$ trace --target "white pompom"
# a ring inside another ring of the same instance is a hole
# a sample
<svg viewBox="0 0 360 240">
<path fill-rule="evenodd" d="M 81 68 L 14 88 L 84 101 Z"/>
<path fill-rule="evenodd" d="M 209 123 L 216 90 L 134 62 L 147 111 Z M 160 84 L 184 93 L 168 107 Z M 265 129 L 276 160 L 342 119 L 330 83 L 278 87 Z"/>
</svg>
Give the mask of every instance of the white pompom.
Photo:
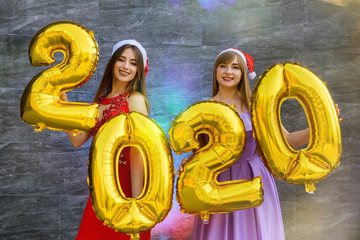
<svg viewBox="0 0 360 240">
<path fill-rule="evenodd" d="M 254 79 L 256 77 L 256 73 L 254 71 L 250 73 L 249 72 L 248 76 L 250 79 Z"/>
</svg>

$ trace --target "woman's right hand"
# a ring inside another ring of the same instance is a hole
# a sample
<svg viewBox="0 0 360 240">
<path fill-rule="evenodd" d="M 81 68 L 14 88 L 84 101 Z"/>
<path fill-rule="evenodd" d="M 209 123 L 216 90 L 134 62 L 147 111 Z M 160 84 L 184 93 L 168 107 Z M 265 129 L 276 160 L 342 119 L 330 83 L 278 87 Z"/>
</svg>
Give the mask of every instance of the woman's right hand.
<svg viewBox="0 0 360 240">
<path fill-rule="evenodd" d="M 338 116 L 340 115 L 340 109 L 338 108 L 338 104 L 335 104 L 335 108 Z M 344 118 L 339 118 L 339 122 L 341 122 L 343 119 Z"/>
<path fill-rule="evenodd" d="M 91 133 L 89 132 L 82 132 L 78 133 L 75 137 L 72 131 L 66 131 L 68 137 L 74 147 L 79 147 L 83 145 L 91 136 Z M 64 102 L 68 102 L 67 94 L 64 91 L 60 96 L 60 100 Z"/>
<path fill-rule="evenodd" d="M 178 178 L 180 174 L 183 170 L 188 160 L 187 156 L 186 158 L 184 158 L 181 162 L 179 166 L 179 171 L 178 169 L 177 174 Z"/>
<path fill-rule="evenodd" d="M 65 101 L 63 102 L 68 102 L 67 94 L 64 92 L 60 95 L 60 100 Z"/>
</svg>

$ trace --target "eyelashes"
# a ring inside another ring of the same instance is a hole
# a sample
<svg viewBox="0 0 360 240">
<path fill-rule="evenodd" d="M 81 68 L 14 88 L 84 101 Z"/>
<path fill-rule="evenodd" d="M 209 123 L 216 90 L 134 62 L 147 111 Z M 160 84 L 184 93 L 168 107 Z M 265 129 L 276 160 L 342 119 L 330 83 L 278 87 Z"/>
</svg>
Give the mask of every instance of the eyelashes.
<svg viewBox="0 0 360 240">
<path fill-rule="evenodd" d="M 125 62 L 125 59 L 120 57 L 120 59 L 119 57 L 117 61 L 121 62 Z M 136 66 L 137 65 L 136 62 L 130 62 L 131 65 Z"/>
<path fill-rule="evenodd" d="M 237 65 L 233 65 L 232 68 L 233 69 L 239 69 L 241 68 Z M 220 64 L 219 67 L 222 68 L 226 68 L 226 65 Z"/>
</svg>

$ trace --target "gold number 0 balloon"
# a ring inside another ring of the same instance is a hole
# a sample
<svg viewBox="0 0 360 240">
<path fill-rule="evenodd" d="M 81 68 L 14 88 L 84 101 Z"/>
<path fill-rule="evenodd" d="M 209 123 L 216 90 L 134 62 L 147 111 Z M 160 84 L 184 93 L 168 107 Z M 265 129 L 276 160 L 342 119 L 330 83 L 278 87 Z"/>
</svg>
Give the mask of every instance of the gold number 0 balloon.
<svg viewBox="0 0 360 240">
<path fill-rule="evenodd" d="M 77 24 L 69 22 L 56 22 L 45 27 L 36 33 L 31 42 L 29 48 L 29 57 L 32 65 L 37 66 L 49 65 L 54 63 L 53 54 L 58 51 L 63 53 L 64 59 L 61 63 L 36 75 L 28 84 L 23 93 L 21 101 L 21 116 L 24 122 L 36 127 L 35 131 L 40 131 L 46 128 L 57 130 L 71 130 L 75 132 L 86 131 L 94 127 L 98 116 L 97 104 L 63 102 L 59 101 L 59 96 L 62 92 L 71 90 L 82 85 L 90 79 L 96 68 L 98 57 L 98 48 L 92 32 L 88 32 L 85 28 Z"/>
<path fill-rule="evenodd" d="M 132 112 L 129 114 L 121 114 L 110 120 L 102 126 L 93 140 L 90 152 L 89 165 L 89 183 L 93 207 L 97 217 L 107 225 L 118 231 L 131 235 L 133 239 L 139 239 L 139 232 L 145 231 L 151 228 L 166 217 L 172 205 L 174 174 L 173 160 L 167 138 L 161 129 L 151 119 L 137 112 Z M 136 198 L 126 198 L 122 191 L 118 178 L 118 170 L 117 168 L 120 154 L 122 149 L 129 146 L 137 147 L 142 154 L 145 163 L 144 171 L 145 169 L 144 187 L 140 196 Z"/>
<path fill-rule="evenodd" d="M 268 69 L 259 79 L 254 89 L 251 100 L 252 120 L 256 141 L 263 159 L 270 172 L 282 180 L 295 184 L 304 184 L 307 192 L 315 191 L 315 183 L 322 180 L 340 164 L 340 158 L 342 149 L 340 128 L 338 118 L 333 101 L 324 83 L 313 73 L 309 70 L 297 64 L 286 63 L 285 65 L 277 64 Z M 283 134 L 280 117 L 280 107 L 282 102 L 289 98 L 295 98 L 301 103 L 309 120 L 310 134 L 310 138 L 309 143 L 306 149 L 296 151 L 289 146 Z"/>
<path fill-rule="evenodd" d="M 218 182 L 216 179 L 217 174 L 225 170 L 238 160 L 244 150 L 246 139 L 245 128 L 243 123 L 236 111 L 221 103 L 210 101 L 206 101 L 196 103 L 190 106 L 177 116 L 172 123 L 169 131 L 171 146 L 176 153 L 187 152 L 198 149 L 195 153 L 192 154 L 179 177 L 177 183 L 177 200 L 181 207 L 181 211 L 193 214 L 200 214 L 202 219 L 206 222 L 209 218 L 209 214 L 230 212 L 236 210 L 259 206 L 263 201 L 263 191 L 262 187 L 261 176 L 253 178 L 252 180 L 236 180 L 224 182 Z M 209 136 L 209 143 L 199 150 L 199 144 L 197 140 L 199 134 L 204 133 Z"/>
</svg>

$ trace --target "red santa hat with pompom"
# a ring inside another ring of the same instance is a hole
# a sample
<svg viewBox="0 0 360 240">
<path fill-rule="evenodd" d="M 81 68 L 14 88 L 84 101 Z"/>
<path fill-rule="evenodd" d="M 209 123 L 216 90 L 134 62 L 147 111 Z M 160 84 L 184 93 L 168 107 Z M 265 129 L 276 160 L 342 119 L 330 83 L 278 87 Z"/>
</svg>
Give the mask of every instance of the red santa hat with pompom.
<svg viewBox="0 0 360 240">
<path fill-rule="evenodd" d="M 254 71 L 254 62 L 253 58 L 249 55 L 235 48 L 229 48 L 222 50 L 217 56 L 217 58 L 222 54 L 226 52 L 233 52 L 238 54 L 243 60 L 246 66 L 249 71 L 248 75 L 249 79 L 253 79 L 256 77 L 256 73 Z"/>
</svg>

